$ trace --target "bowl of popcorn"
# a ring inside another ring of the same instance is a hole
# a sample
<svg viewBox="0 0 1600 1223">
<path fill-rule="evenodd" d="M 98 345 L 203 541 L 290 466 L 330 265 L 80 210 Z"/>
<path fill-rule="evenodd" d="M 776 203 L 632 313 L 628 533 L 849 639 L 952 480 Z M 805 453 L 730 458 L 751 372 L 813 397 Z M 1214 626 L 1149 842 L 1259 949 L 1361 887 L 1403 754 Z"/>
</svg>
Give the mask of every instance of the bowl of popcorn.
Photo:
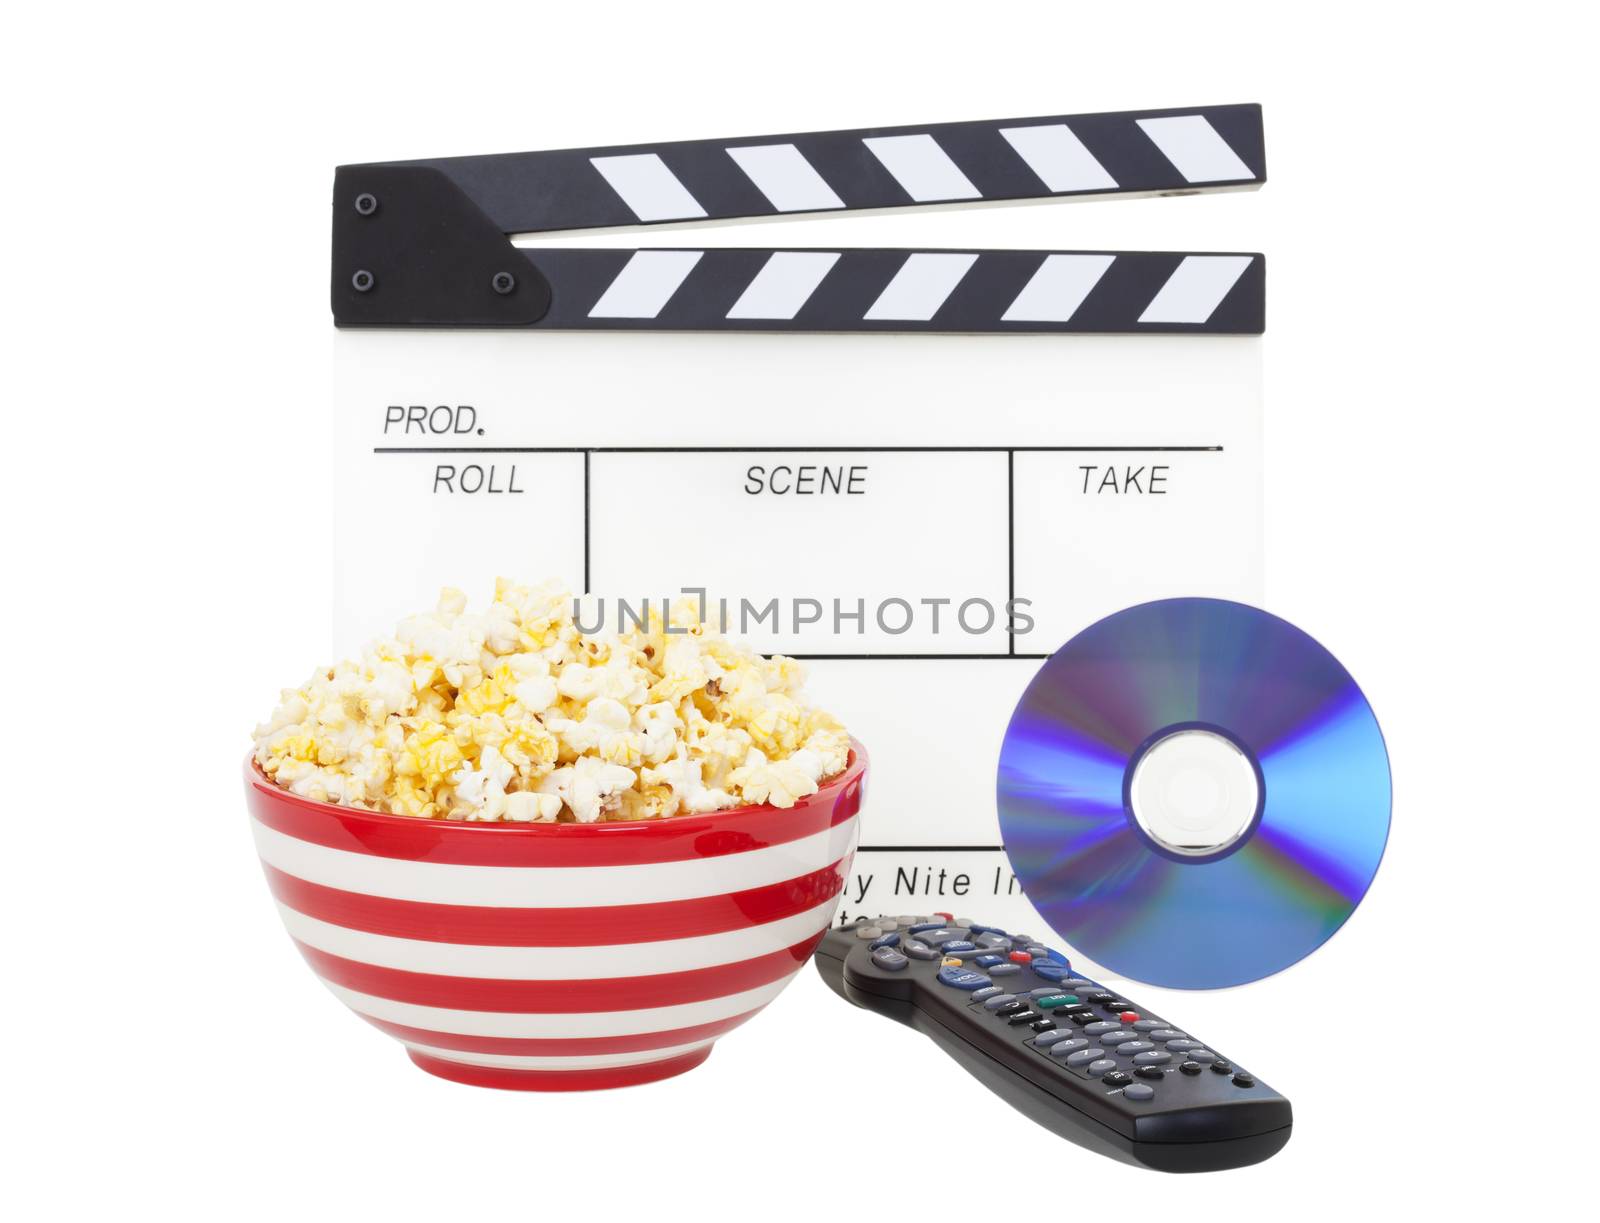
<svg viewBox="0 0 1600 1223">
<path fill-rule="evenodd" d="M 460 1083 L 527 1090 L 583 1090 L 657 1081 L 699 1065 L 717 1038 L 753 1017 L 796 975 L 832 921 L 857 840 L 867 756 L 837 721 L 805 700 L 801 665 L 783 657 L 764 658 L 701 620 L 693 603 L 674 604 L 614 632 L 581 630 L 571 597 L 557 586 L 527 587 L 500 580 L 487 610 L 470 613 L 461 594 L 446 590 L 434 611 L 405 619 L 393 636 L 285 691 L 245 764 L 245 786 L 255 844 L 284 925 L 312 970 L 350 1010 L 399 1041 L 420 1068 Z"/>
</svg>

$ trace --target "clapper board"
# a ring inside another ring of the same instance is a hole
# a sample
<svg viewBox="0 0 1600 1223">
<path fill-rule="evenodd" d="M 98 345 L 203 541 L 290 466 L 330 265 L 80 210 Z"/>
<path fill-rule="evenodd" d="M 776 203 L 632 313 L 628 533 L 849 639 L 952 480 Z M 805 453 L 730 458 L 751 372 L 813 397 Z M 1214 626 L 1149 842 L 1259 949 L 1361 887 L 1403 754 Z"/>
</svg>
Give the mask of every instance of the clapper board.
<svg viewBox="0 0 1600 1223">
<path fill-rule="evenodd" d="M 1023 200 L 1187 194 L 1258 187 L 1266 178 L 1260 107 L 1229 105 L 351 165 L 336 171 L 331 292 L 336 342 L 336 649 L 349 653 L 455 585 L 481 606 L 497 576 L 565 580 L 609 614 L 702 591 L 709 614 L 760 649 L 808 660 L 813 698 L 845 720 L 873 759 L 861 841 L 841 914 L 946 910 L 1044 930 L 1013 879 L 999 839 L 994 792 L 998 749 L 1014 704 L 1044 658 L 1095 618 L 1148 599 L 1197 594 L 1259 602 L 1261 577 L 1260 337 L 1264 315 L 1264 258 L 1251 252 L 693 246 L 695 223 Z M 526 234 L 663 225 L 683 227 L 669 246 L 644 229 L 636 249 L 527 245 Z M 752 229 L 770 243 L 782 226 Z"/>
</svg>

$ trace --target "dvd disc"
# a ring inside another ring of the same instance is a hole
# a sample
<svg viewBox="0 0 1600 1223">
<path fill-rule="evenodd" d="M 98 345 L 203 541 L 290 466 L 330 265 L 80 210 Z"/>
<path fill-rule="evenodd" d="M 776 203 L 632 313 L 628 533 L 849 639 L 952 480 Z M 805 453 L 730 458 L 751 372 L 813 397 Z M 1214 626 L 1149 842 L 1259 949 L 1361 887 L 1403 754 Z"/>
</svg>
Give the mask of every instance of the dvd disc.
<svg viewBox="0 0 1600 1223">
<path fill-rule="evenodd" d="M 1213 989 L 1260 979 L 1302 959 L 1337 931 L 1366 893 L 1381 860 L 1389 830 L 1391 789 L 1387 753 L 1373 711 L 1353 679 L 1333 655 L 1297 627 L 1254 607 L 1215 599 L 1185 598 L 1143 604 L 1111 615 L 1076 635 L 1044 664 L 1017 705 L 1002 745 L 997 784 L 1001 833 L 1013 870 L 1032 904 L 1068 945 L 1115 972 L 1153 985 Z"/>
</svg>

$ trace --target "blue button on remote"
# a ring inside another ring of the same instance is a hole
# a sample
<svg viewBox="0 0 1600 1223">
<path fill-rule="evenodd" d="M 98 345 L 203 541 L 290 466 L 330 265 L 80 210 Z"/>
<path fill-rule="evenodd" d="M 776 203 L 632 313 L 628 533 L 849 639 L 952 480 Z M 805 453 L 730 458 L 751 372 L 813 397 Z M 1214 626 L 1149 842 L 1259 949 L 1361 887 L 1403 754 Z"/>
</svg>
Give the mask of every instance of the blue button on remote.
<svg viewBox="0 0 1600 1223">
<path fill-rule="evenodd" d="M 939 944 L 940 949 L 947 953 L 963 952 L 976 950 L 975 944 L 969 941 L 956 939 L 945 941 Z"/>
<path fill-rule="evenodd" d="M 976 967 L 981 968 L 989 968 L 1006 962 L 1005 957 L 994 954 L 985 954 L 975 958 L 973 962 Z"/>
<path fill-rule="evenodd" d="M 919 934 L 931 930 L 944 929 L 943 922 L 933 922 L 931 923 L 923 923 L 912 925 L 907 929 L 907 934 Z"/>
<path fill-rule="evenodd" d="M 1069 966 L 1065 963 L 1058 963 L 1051 961 L 1034 961 L 1031 965 L 1033 972 L 1038 976 L 1046 980 L 1058 982 L 1067 979 L 1071 974 Z"/>
<path fill-rule="evenodd" d="M 872 950 L 887 947 L 897 947 L 900 941 L 900 934 L 892 932 L 873 940 L 869 945 Z"/>
<path fill-rule="evenodd" d="M 939 969 L 937 978 L 941 984 L 964 990 L 973 991 L 987 987 L 992 983 L 986 974 L 968 969 L 950 966 Z"/>
</svg>

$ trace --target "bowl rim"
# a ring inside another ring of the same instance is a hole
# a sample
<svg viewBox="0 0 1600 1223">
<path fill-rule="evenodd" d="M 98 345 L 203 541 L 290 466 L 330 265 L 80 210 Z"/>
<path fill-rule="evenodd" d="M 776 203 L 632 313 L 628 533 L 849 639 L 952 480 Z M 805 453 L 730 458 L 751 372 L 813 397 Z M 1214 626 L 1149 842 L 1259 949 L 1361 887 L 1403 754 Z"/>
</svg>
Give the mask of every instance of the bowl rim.
<svg viewBox="0 0 1600 1223">
<path fill-rule="evenodd" d="M 245 757 L 244 768 L 246 783 L 269 800 L 323 816 L 374 827 L 437 832 L 447 829 L 453 834 L 495 836 L 553 836 L 571 839 L 656 835 L 693 828 L 704 832 L 763 813 L 782 816 L 824 802 L 831 808 L 849 785 L 859 785 L 870 761 L 864 746 L 852 736 L 845 769 L 823 783 L 815 793 L 802 797 L 790 808 L 779 808 L 769 804 L 750 804 L 703 813 L 642 820 L 621 820 L 578 823 L 449 820 L 390 814 L 305 798 L 279 786 L 261 770 L 253 749 Z"/>
</svg>

